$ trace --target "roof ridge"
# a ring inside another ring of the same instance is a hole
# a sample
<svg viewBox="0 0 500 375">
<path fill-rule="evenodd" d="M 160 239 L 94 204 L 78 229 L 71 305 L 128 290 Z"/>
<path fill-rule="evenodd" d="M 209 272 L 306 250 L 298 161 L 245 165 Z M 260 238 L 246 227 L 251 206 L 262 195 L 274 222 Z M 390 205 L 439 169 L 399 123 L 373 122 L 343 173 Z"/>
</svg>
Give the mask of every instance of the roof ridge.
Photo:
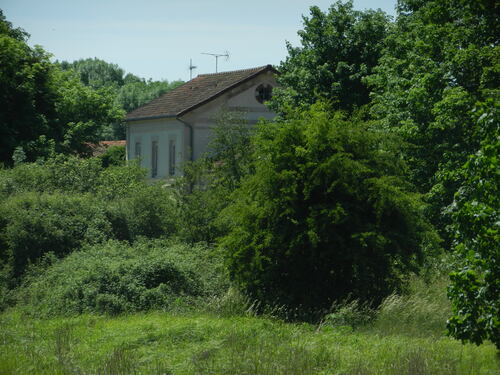
<svg viewBox="0 0 500 375">
<path fill-rule="evenodd" d="M 219 75 L 235 73 L 249 71 L 257 71 L 262 70 L 273 66 L 270 64 L 252 68 L 241 69 L 229 71 L 213 73 L 206 73 L 197 75 L 196 79 L 197 78 L 199 77 L 210 76 Z"/>
<path fill-rule="evenodd" d="M 268 64 L 263 66 L 232 71 L 199 75 L 192 79 L 133 110 L 127 114 L 127 121 L 132 120 L 137 120 L 143 118 L 178 117 L 221 95 L 236 86 L 266 72 L 273 72 L 279 74 L 272 65 Z"/>
</svg>

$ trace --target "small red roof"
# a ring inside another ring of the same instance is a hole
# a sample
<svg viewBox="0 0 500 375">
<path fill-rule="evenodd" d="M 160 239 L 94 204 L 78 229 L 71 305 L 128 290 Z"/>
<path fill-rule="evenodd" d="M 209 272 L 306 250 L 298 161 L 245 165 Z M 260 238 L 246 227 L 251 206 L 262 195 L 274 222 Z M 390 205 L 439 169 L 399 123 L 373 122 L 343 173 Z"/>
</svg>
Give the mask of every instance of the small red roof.
<svg viewBox="0 0 500 375">
<path fill-rule="evenodd" d="M 106 147 L 117 146 L 125 146 L 126 144 L 126 140 L 115 140 L 113 141 L 103 141 L 99 142 L 100 144 Z"/>
<path fill-rule="evenodd" d="M 268 71 L 277 72 L 271 65 L 267 65 L 255 68 L 217 73 L 199 75 L 195 78 L 136 109 L 127 114 L 126 119 L 128 121 L 142 119 L 176 116 L 180 116 L 197 107 L 217 97 L 235 86 L 248 80 L 264 72 Z"/>
</svg>

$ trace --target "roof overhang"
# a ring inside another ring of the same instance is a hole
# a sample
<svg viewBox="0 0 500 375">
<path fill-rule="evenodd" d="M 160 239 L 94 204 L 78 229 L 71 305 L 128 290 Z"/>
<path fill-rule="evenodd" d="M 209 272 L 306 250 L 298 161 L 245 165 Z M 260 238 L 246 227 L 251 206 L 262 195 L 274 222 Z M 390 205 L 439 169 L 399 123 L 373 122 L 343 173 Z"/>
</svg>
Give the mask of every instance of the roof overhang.
<svg viewBox="0 0 500 375">
<path fill-rule="evenodd" d="M 263 68 L 248 76 L 215 93 L 203 100 L 191 106 L 186 108 L 179 112 L 175 114 L 168 114 L 152 116 L 144 116 L 129 118 L 125 117 L 125 122 L 162 119 L 173 118 L 178 118 L 185 115 L 190 112 L 214 100 L 240 85 L 251 80 L 256 77 L 264 73 L 271 72 L 277 75 L 281 74 L 271 65 L 267 65 L 263 67 Z"/>
</svg>

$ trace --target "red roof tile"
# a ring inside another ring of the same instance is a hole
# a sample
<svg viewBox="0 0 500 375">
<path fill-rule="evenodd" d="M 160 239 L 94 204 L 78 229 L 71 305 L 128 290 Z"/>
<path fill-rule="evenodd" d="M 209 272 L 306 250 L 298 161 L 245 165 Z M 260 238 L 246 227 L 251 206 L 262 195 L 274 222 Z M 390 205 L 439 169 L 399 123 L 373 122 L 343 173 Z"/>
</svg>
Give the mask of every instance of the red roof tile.
<svg viewBox="0 0 500 375">
<path fill-rule="evenodd" d="M 106 147 L 115 146 L 125 146 L 126 144 L 126 140 L 116 140 L 112 141 L 101 141 L 100 144 Z"/>
<path fill-rule="evenodd" d="M 237 85 L 244 82 L 261 73 L 267 71 L 278 72 L 270 65 L 260 67 L 234 71 L 199 75 L 195 78 L 127 114 L 126 120 L 130 120 L 176 116 L 180 116 L 197 107 L 211 100 Z"/>
</svg>

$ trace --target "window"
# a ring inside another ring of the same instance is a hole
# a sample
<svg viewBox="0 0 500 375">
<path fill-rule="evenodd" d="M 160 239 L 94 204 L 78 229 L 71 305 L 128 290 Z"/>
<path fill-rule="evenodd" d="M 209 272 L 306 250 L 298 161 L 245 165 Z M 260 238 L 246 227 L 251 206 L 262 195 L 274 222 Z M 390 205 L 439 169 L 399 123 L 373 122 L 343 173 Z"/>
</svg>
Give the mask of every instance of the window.
<svg viewBox="0 0 500 375">
<path fill-rule="evenodd" d="M 152 178 L 157 177 L 158 169 L 158 142 L 156 141 L 152 141 L 151 163 L 151 176 L 154 177 Z"/>
<path fill-rule="evenodd" d="M 170 176 L 174 176 L 175 174 L 175 169 L 176 159 L 175 161 L 176 155 L 175 144 L 175 140 L 171 139 L 169 142 L 169 174 Z"/>
<path fill-rule="evenodd" d="M 136 141 L 135 144 L 135 158 L 140 158 L 141 156 L 141 143 L 138 141 Z"/>
<path fill-rule="evenodd" d="M 266 101 L 270 100 L 272 95 L 272 86 L 268 84 L 261 84 L 256 88 L 255 93 L 256 100 L 260 103 L 264 103 Z"/>
</svg>

